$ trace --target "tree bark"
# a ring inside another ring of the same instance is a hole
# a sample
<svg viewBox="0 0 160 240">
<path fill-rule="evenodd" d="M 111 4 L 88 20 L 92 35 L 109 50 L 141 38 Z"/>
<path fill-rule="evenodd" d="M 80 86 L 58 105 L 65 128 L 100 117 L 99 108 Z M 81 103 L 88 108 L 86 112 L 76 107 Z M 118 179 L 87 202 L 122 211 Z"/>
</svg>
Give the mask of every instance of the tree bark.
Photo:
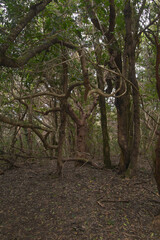
<svg viewBox="0 0 160 240">
<path fill-rule="evenodd" d="M 60 176 L 61 176 L 63 167 L 63 162 L 62 158 L 63 154 L 63 144 L 65 139 L 65 135 L 66 121 L 66 113 L 62 102 L 61 106 L 62 104 L 61 114 L 61 118 L 60 116 L 61 122 L 59 132 L 59 139 L 57 153 L 58 151 L 57 162 L 57 175 Z"/>
<path fill-rule="evenodd" d="M 156 157 L 155 166 L 155 179 L 156 181 L 159 194 L 160 194 L 160 133 L 159 133 L 157 142 L 155 152 Z"/>
<path fill-rule="evenodd" d="M 139 90 L 138 83 L 136 79 L 135 66 L 135 51 L 136 47 L 137 33 L 133 23 L 133 18 L 131 5 L 130 0 L 127 0 L 125 6 L 124 11 L 125 23 L 126 31 L 125 42 L 125 46 L 128 59 L 128 79 L 131 83 L 132 88 L 133 108 L 133 134 L 128 138 L 132 137 L 131 143 L 130 148 L 131 146 L 130 157 L 130 161 L 128 171 L 129 175 L 134 173 L 136 169 L 138 160 L 140 141 L 140 115 Z"/>
<path fill-rule="evenodd" d="M 106 167 L 107 168 L 111 168 L 110 150 L 109 139 L 109 137 L 107 123 L 107 118 L 106 113 L 105 98 L 103 96 L 99 96 L 99 102 L 101 117 L 101 124 L 103 140 L 103 158 L 104 164 Z"/>
<path fill-rule="evenodd" d="M 86 120 L 85 121 L 84 119 L 83 124 L 77 125 L 77 157 L 84 158 L 85 158 L 86 148 L 86 135 L 87 131 Z"/>
<path fill-rule="evenodd" d="M 118 135 L 118 142 L 121 152 L 120 154 L 119 169 L 121 173 L 126 171 L 128 168 L 130 161 L 130 130 L 131 124 L 130 126 L 131 114 L 130 110 L 131 108 L 131 102 L 129 94 L 129 86 L 123 82 L 121 88 L 117 94 L 116 95 L 115 104 L 117 111 L 117 115 Z M 116 40 L 115 40 L 111 47 L 109 47 L 110 57 L 111 55 L 110 67 L 113 68 L 115 64 L 123 75 L 122 57 L 121 51 L 120 50 L 112 53 L 112 49 L 116 49 L 118 44 Z M 118 89 L 120 85 L 121 78 L 120 77 L 116 77 L 116 89 Z M 115 54 L 114 62 L 112 64 L 112 54 Z M 125 91 L 127 92 L 124 95 L 122 95 Z M 127 86 L 127 91 L 125 89 Z"/>
<path fill-rule="evenodd" d="M 63 153 L 63 146 L 65 138 L 65 134 L 66 126 L 67 115 L 65 110 L 65 106 L 67 99 L 63 99 L 62 101 L 61 99 L 61 111 L 60 118 L 61 122 L 59 132 L 58 152 L 57 161 L 57 173 L 60 177 L 61 173 L 62 175 L 63 163 L 62 157 Z M 63 91 L 66 95 L 67 92 L 68 84 L 68 65 L 66 61 L 67 57 L 67 53 L 65 48 L 62 47 L 62 68 L 63 66 L 62 80 L 61 84 L 62 84 Z"/>
<path fill-rule="evenodd" d="M 28 133 L 28 136 L 27 134 L 28 138 L 28 151 L 29 155 L 32 155 L 33 149 L 33 141 L 32 130 L 33 129 L 29 128 L 27 129 Z M 32 100 L 31 98 L 28 106 L 28 121 L 31 125 L 33 121 L 32 122 L 32 117 L 33 111 L 32 106 L 33 102 L 32 104 Z"/>
<path fill-rule="evenodd" d="M 68 115 L 69 113 L 69 115 L 76 125 L 77 129 L 77 137 L 76 146 L 77 154 L 75 154 L 79 157 L 84 157 L 85 159 L 86 151 L 86 144 L 87 126 L 87 121 L 88 117 L 89 117 L 96 106 L 97 104 L 97 98 L 95 98 L 93 102 L 89 107 L 88 111 L 86 113 L 84 110 L 81 105 L 79 108 L 80 103 L 78 101 L 77 103 L 80 113 L 80 117 L 76 114 L 71 106 L 72 105 L 70 105 L 66 103 L 65 106 L 65 110 Z"/>
<path fill-rule="evenodd" d="M 107 124 L 107 120 L 106 105 L 105 99 L 104 97 L 100 95 L 99 98 L 99 103 L 101 118 L 101 125 L 103 140 L 103 160 L 104 164 L 107 168 L 111 168 L 110 150 L 109 137 Z M 97 68 L 97 74 L 98 88 L 104 91 L 104 85 L 103 72 L 101 68 Z M 99 42 L 98 42 L 94 44 L 96 59 L 98 65 L 103 63 L 101 58 L 102 58 L 101 54 L 102 52 L 101 48 L 99 44 Z"/>
<path fill-rule="evenodd" d="M 155 177 L 157 185 L 157 187 L 160 195 L 160 131 L 158 134 L 158 138 L 155 151 L 156 155 L 155 164 Z M 159 98 L 160 101 L 160 75 L 159 71 L 160 65 L 160 43 L 159 45 L 157 38 L 156 40 L 156 51 L 157 49 L 156 54 L 157 54 L 156 57 L 156 81 L 157 91 Z"/>
</svg>

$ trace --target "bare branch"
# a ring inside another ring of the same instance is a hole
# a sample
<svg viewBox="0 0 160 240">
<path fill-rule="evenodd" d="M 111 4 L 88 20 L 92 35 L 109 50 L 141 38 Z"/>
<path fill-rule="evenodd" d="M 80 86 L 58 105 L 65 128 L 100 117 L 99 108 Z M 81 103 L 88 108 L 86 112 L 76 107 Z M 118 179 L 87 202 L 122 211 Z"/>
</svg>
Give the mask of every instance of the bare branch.
<svg viewBox="0 0 160 240">
<path fill-rule="evenodd" d="M 62 99 L 63 98 L 67 98 L 69 97 L 71 92 L 75 87 L 80 86 L 84 84 L 83 82 L 75 82 L 77 83 L 73 83 L 68 89 L 66 95 L 64 94 L 58 94 L 54 92 L 41 92 L 30 95 L 18 97 L 14 95 L 14 99 L 20 101 L 27 99 L 35 98 L 37 97 L 44 96 L 48 96 L 60 98 Z M 53 108 L 49 110 L 50 112 L 53 111 L 58 111 L 61 109 L 57 108 L 59 109 L 53 109 Z M 48 111 L 45 113 L 48 114 Z"/>
<path fill-rule="evenodd" d="M 69 87 L 66 94 L 66 98 L 70 97 L 70 95 L 73 89 L 76 87 L 84 85 L 84 82 L 76 82 L 71 85 Z"/>
<path fill-rule="evenodd" d="M 33 130 L 36 129 L 44 130 L 44 131 L 48 132 L 52 132 L 51 128 L 49 129 L 50 128 L 46 128 L 36 125 L 23 121 L 18 121 L 14 119 L 10 118 L 7 117 L 2 115 L 1 113 L 0 115 L 0 121 L 4 123 L 6 123 L 13 126 L 17 126 L 25 128 L 29 128 Z"/>
<path fill-rule="evenodd" d="M 152 21 L 143 29 L 138 33 L 138 37 L 139 36 L 144 32 L 144 34 L 146 30 L 149 29 L 150 25 L 151 26 L 159 19 L 160 15 L 159 13 L 158 16 Z"/>
<path fill-rule="evenodd" d="M 155 42 L 148 33 L 148 32 L 145 31 L 144 33 L 146 36 L 154 46 Z M 152 34 L 154 38 L 155 38 L 154 34 Z"/>
<path fill-rule="evenodd" d="M 43 144 L 46 149 L 56 149 L 57 147 L 57 145 L 52 145 L 48 144 L 45 138 L 40 132 L 39 130 L 34 128 L 35 129 L 32 129 L 35 134 L 40 138 Z"/>
<path fill-rule="evenodd" d="M 100 98 L 96 97 L 95 98 L 87 113 L 86 114 L 85 118 L 87 119 L 91 114 L 98 103 L 98 99 Z"/>
<path fill-rule="evenodd" d="M 69 115 L 74 122 L 78 125 L 81 125 L 81 122 L 77 115 L 75 113 L 70 104 L 65 104 L 65 110 Z"/>
<path fill-rule="evenodd" d="M 30 99 L 42 96 L 48 96 L 60 98 L 65 98 L 65 94 L 59 94 L 51 92 L 41 92 L 37 93 L 30 95 L 20 97 L 16 97 L 15 95 L 15 100 L 21 100 Z"/>
</svg>

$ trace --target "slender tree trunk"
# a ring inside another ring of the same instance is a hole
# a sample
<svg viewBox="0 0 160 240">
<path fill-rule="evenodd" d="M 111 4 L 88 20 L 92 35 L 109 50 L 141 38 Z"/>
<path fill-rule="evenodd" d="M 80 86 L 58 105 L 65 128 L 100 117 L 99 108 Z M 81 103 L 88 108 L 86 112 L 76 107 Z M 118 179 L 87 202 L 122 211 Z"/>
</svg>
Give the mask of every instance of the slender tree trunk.
<svg viewBox="0 0 160 240">
<path fill-rule="evenodd" d="M 155 151 L 156 155 L 155 168 L 155 177 L 157 185 L 157 187 L 160 195 L 160 132 L 158 138 Z"/>
<path fill-rule="evenodd" d="M 57 153 L 58 151 L 57 166 L 57 174 L 60 176 L 62 174 L 63 164 L 62 158 L 63 154 L 63 144 L 65 139 L 65 135 L 66 121 L 66 113 L 63 105 L 63 101 L 62 103 L 61 112 L 60 120 L 61 118 L 61 123 L 59 131 L 59 137 L 58 148 Z"/>
<path fill-rule="evenodd" d="M 33 151 L 33 140 L 32 131 L 29 127 L 27 130 L 28 134 L 27 133 L 28 143 L 28 151 L 29 155 L 32 155 Z M 30 99 L 30 102 L 28 106 L 28 119 L 29 123 L 32 123 L 32 99 Z"/>
<path fill-rule="evenodd" d="M 111 168 L 110 150 L 109 139 L 109 137 L 107 124 L 106 107 L 105 102 L 105 98 L 103 96 L 99 96 L 99 102 L 101 117 L 101 124 L 103 140 L 103 157 L 104 163 L 107 168 Z"/>
<path fill-rule="evenodd" d="M 99 98 L 99 103 L 101 118 L 101 125 L 103 140 L 103 159 L 104 163 L 107 168 L 111 168 L 110 150 L 109 139 L 108 129 L 107 125 L 107 121 L 106 104 L 105 99 L 104 97 L 100 95 Z M 103 92 L 104 90 L 104 83 L 103 74 L 104 76 L 102 69 L 98 68 L 97 69 L 97 76 L 98 86 Z M 94 44 L 95 52 L 96 56 L 97 64 L 101 64 L 102 62 L 102 58 L 101 54 L 102 52 L 99 42 Z"/>
<path fill-rule="evenodd" d="M 21 133 L 21 129 L 19 135 L 20 147 L 20 151 L 23 152 L 24 152 L 24 147 Z"/>
<path fill-rule="evenodd" d="M 54 129 L 58 129 L 58 119 L 57 112 L 53 112 L 52 115 L 52 126 L 54 131 L 52 132 L 50 137 L 51 145 L 57 145 L 57 137 L 55 133 L 56 130 Z M 56 99 L 53 99 L 50 103 L 50 107 L 52 108 L 56 108 L 57 107 L 57 103 Z M 57 149 L 50 149 L 50 157 L 53 158 L 53 156 L 57 156 Z"/>
<path fill-rule="evenodd" d="M 17 141 L 17 136 L 19 127 L 16 126 L 14 130 L 13 137 L 12 135 L 12 140 L 10 150 L 11 154 L 14 154 L 14 150 L 16 150 L 14 148 Z"/>
<path fill-rule="evenodd" d="M 67 99 L 63 99 L 61 102 L 61 113 L 60 117 L 61 123 L 59 131 L 59 137 L 58 148 L 57 153 L 58 151 L 57 166 L 57 173 L 60 177 L 61 173 L 62 175 L 63 163 L 62 157 L 63 153 L 63 146 L 65 139 L 65 134 L 66 124 L 67 116 L 65 108 L 65 106 Z M 63 53 L 62 60 L 63 73 L 62 76 L 62 84 L 63 92 L 65 93 L 67 92 L 68 82 L 68 66 L 66 62 L 67 57 L 67 53 L 65 49 L 62 46 L 62 55 Z"/>
<path fill-rule="evenodd" d="M 139 93 L 139 88 L 138 83 L 136 79 L 135 72 L 135 58 L 133 55 L 131 61 L 130 66 L 132 69 L 131 70 L 131 74 L 132 78 L 131 80 L 133 85 L 132 87 L 133 105 L 133 144 L 131 153 L 131 157 L 130 161 L 129 170 L 131 173 L 131 174 L 135 172 L 137 168 L 137 164 L 138 160 L 140 143 L 140 110 Z"/>
<path fill-rule="evenodd" d="M 128 171 L 129 175 L 132 175 L 135 171 L 137 167 L 137 163 L 138 159 L 140 142 L 140 115 L 139 90 L 138 83 L 136 79 L 135 66 L 135 53 L 137 37 L 136 29 L 134 29 L 132 10 L 131 5 L 129 0 L 127 0 L 125 5 L 124 12 L 126 31 L 125 42 L 125 46 L 128 58 L 129 65 L 128 78 L 132 84 L 132 88 L 133 108 L 133 134 L 132 145 L 130 155 L 130 161 Z"/>
<path fill-rule="evenodd" d="M 121 173 L 126 171 L 128 168 L 130 161 L 130 137 L 131 117 L 131 110 L 130 112 L 131 107 L 131 103 L 129 93 L 129 88 L 128 84 L 125 84 L 123 80 L 120 91 L 116 94 L 115 105 L 117 110 L 117 114 L 118 134 L 118 141 L 121 152 L 120 154 L 119 169 Z M 123 73 L 122 60 L 121 52 L 119 51 L 116 56 L 115 58 L 115 62 L 120 72 Z M 119 88 L 121 79 L 122 78 L 118 77 L 116 79 L 116 90 Z M 111 61 L 111 69 L 113 64 L 114 67 L 114 65 Z M 125 95 L 123 93 L 126 91 Z M 114 46 L 116 43 L 115 41 Z"/>
<path fill-rule="evenodd" d="M 155 151 L 156 155 L 155 164 L 155 177 L 157 185 L 157 187 L 160 195 L 160 132 L 158 132 L 158 138 Z M 156 39 L 156 48 L 157 52 L 156 55 L 157 53 L 156 60 L 156 81 L 157 91 L 159 98 L 160 101 L 160 75 L 159 71 L 160 65 L 160 44 L 158 43 L 158 39 Z"/>
</svg>

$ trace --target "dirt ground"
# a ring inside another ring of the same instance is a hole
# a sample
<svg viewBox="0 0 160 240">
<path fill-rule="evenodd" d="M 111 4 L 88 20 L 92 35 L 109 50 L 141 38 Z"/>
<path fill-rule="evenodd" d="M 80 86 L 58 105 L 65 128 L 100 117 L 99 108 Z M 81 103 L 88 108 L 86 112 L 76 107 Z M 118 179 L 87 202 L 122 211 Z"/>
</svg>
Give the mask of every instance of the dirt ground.
<svg viewBox="0 0 160 240">
<path fill-rule="evenodd" d="M 2 175 L 0 175 L 0 239 L 3 240 L 113 240 L 137 240 L 141 239 L 148 240 L 160 240 L 160 230 L 154 222 L 155 216 L 160 213 L 160 198 L 157 192 L 156 185 L 150 170 L 141 169 L 133 179 L 125 179 L 114 171 L 104 169 L 100 170 L 94 168 L 86 165 L 75 169 L 74 163 L 66 163 L 64 169 L 62 178 L 58 179 L 49 174 L 55 171 L 55 162 L 50 162 L 45 164 L 39 163 L 21 164 L 20 168 L 7 171 Z"/>
</svg>

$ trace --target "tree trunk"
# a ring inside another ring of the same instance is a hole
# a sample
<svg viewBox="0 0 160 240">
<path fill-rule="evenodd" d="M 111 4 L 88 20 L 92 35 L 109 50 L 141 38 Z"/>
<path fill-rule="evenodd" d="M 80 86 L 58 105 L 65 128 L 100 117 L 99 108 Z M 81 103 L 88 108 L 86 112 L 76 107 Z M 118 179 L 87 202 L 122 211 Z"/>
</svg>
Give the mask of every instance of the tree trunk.
<svg viewBox="0 0 160 240">
<path fill-rule="evenodd" d="M 130 120 L 131 116 L 130 109 L 130 99 L 128 94 L 126 92 L 126 95 L 122 97 L 116 99 L 117 116 L 118 126 L 118 141 L 121 151 L 119 164 L 119 168 L 120 172 L 125 172 L 127 169 L 129 165 L 130 161 L 130 140 L 131 142 L 130 135 Z"/>
<path fill-rule="evenodd" d="M 137 168 L 137 164 L 138 160 L 140 143 L 140 109 L 139 94 L 139 90 L 138 83 L 135 76 L 135 64 L 134 55 L 133 58 L 132 56 L 133 60 L 132 62 L 131 60 L 132 72 L 131 74 L 132 78 L 131 80 L 133 84 L 132 88 L 133 106 L 133 143 L 132 147 L 130 163 L 129 168 L 129 170 L 131 174 L 135 172 Z"/>
<path fill-rule="evenodd" d="M 156 147 L 155 151 L 156 155 L 155 164 L 155 177 L 157 185 L 157 187 L 160 195 L 160 131 L 158 134 L 158 138 Z M 157 53 L 156 60 L 156 81 L 157 91 L 159 98 L 160 101 L 160 76 L 159 72 L 160 64 L 160 44 L 158 43 L 158 39 L 156 39 L 156 51 L 157 49 L 156 55 Z"/>
<path fill-rule="evenodd" d="M 103 158 L 104 164 L 107 168 L 111 168 L 110 152 L 109 137 L 107 124 L 107 120 L 106 105 L 105 99 L 104 97 L 100 95 L 99 98 L 99 103 L 101 118 L 101 125 L 103 140 Z M 97 38 L 97 43 L 94 44 L 96 58 L 97 64 L 102 64 L 102 57 L 101 55 L 102 51 L 98 40 Z M 98 88 L 104 91 L 104 85 L 103 72 L 101 68 L 97 68 L 97 74 Z"/>
<path fill-rule="evenodd" d="M 52 145 L 58 145 L 57 141 L 57 137 L 55 133 L 56 130 L 54 129 L 58 129 L 58 116 L 57 112 L 52 112 L 52 126 L 54 130 L 51 134 L 50 138 L 51 144 Z M 53 156 L 57 156 L 58 154 L 58 149 L 50 149 L 50 157 L 53 158 Z M 54 99 L 50 102 L 50 107 L 52 108 L 56 108 L 57 106 L 57 101 L 58 100 Z"/>
<path fill-rule="evenodd" d="M 116 93 L 115 105 L 117 110 L 117 114 L 118 134 L 118 141 L 121 152 L 120 154 L 119 169 L 120 173 L 125 172 L 128 168 L 130 161 L 130 146 L 131 142 L 130 133 L 132 125 L 131 122 L 131 102 L 129 92 L 130 92 L 129 85 L 122 82 L 122 84 L 121 88 L 117 94 Z M 122 58 L 120 50 L 116 55 L 115 60 L 115 62 L 119 70 L 122 74 L 125 74 L 123 70 L 125 66 L 125 62 L 123 68 L 122 65 Z M 116 90 L 119 88 L 121 79 L 120 77 L 116 77 Z M 116 46 L 116 41 L 114 44 L 114 49 Z M 113 66 L 115 65 L 111 63 L 111 67 L 112 69 L 112 64 Z M 122 94 L 126 91 L 125 95 Z M 127 92 L 126 90 L 125 88 L 127 88 Z"/>
<path fill-rule="evenodd" d="M 83 124 L 79 125 L 77 125 L 77 156 L 81 158 L 85 158 L 86 150 L 86 136 L 87 130 L 86 121 L 84 121 Z"/>
<path fill-rule="evenodd" d="M 57 174 L 59 177 L 62 173 L 63 165 L 62 157 L 63 153 L 63 144 L 65 139 L 65 135 L 66 121 L 66 113 L 62 102 L 61 117 L 60 115 L 61 121 L 61 123 L 59 131 L 59 139 L 57 153 L 58 151 L 57 162 Z"/>
<path fill-rule="evenodd" d="M 58 149 L 57 168 L 57 174 L 60 176 L 62 174 L 63 164 L 62 158 L 63 150 L 63 145 L 65 138 L 66 121 L 67 117 L 66 113 L 65 106 L 67 99 L 63 99 L 61 102 L 61 116 L 60 114 L 61 123 L 59 131 L 59 136 Z M 66 95 L 68 84 L 68 66 L 66 61 L 67 59 L 67 54 L 66 49 L 62 47 L 62 65 L 63 69 L 62 78 L 61 84 L 62 84 L 63 91 Z"/>
<path fill-rule="evenodd" d="M 132 175 L 135 171 L 137 167 L 137 163 L 138 159 L 140 142 L 140 115 L 139 90 L 138 83 L 136 79 L 135 66 L 135 53 L 137 37 L 136 29 L 133 28 L 135 28 L 133 22 L 132 10 L 131 6 L 130 1 L 126 1 L 125 7 L 124 10 L 125 24 L 126 30 L 125 43 L 125 47 L 128 58 L 128 65 L 129 69 L 128 74 L 128 79 L 132 84 L 132 88 L 133 108 L 133 137 L 131 147 L 130 157 L 130 161 L 128 171 L 129 175 Z"/>
<path fill-rule="evenodd" d="M 110 152 L 109 137 L 107 123 L 106 109 L 105 102 L 105 98 L 103 96 L 99 96 L 99 102 L 101 117 L 101 124 L 103 140 L 103 157 L 104 163 L 107 168 L 111 168 Z"/>
<path fill-rule="evenodd" d="M 11 155 L 12 154 L 14 154 L 14 150 L 16 150 L 14 148 L 17 141 L 17 135 L 19 130 L 17 129 L 20 129 L 16 126 L 14 130 L 14 132 L 12 138 L 10 150 Z"/>
<path fill-rule="evenodd" d="M 28 143 L 28 151 L 29 155 L 32 155 L 33 153 L 33 140 L 32 129 L 28 128 L 27 130 L 28 134 L 27 133 Z M 30 102 L 28 106 L 28 122 L 31 123 L 32 123 L 32 111 L 33 111 L 32 107 L 33 103 L 31 102 L 34 100 L 30 99 Z"/>
<path fill-rule="evenodd" d="M 160 194 L 160 132 L 158 138 L 158 139 L 155 151 L 156 155 L 155 168 L 155 177 L 156 181 L 159 194 Z"/>
</svg>

